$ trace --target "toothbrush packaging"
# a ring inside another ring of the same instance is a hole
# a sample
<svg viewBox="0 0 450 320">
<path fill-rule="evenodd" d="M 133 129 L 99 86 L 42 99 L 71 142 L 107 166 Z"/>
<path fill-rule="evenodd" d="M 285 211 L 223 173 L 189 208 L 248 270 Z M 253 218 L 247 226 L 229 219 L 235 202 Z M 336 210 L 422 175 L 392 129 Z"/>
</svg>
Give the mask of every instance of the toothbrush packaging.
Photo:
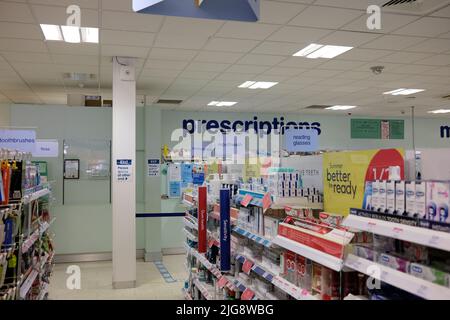
<svg viewBox="0 0 450 320">
<path fill-rule="evenodd" d="M 405 211 L 405 181 L 397 181 L 395 184 L 395 211 L 398 215 L 402 215 Z"/>
<path fill-rule="evenodd" d="M 378 200 L 379 212 L 383 213 L 386 212 L 387 206 L 387 199 L 386 195 L 387 183 L 386 181 L 380 181 L 379 184 L 379 191 Z"/>
<path fill-rule="evenodd" d="M 416 182 L 415 185 L 415 209 L 414 213 L 415 217 L 420 218 L 426 218 L 426 183 L 424 182 Z"/>
<path fill-rule="evenodd" d="M 395 181 L 387 181 L 386 186 L 386 212 L 392 214 L 393 214 L 395 210 L 396 201 L 395 200 Z"/>
<path fill-rule="evenodd" d="M 379 200 L 378 202 L 379 196 L 379 181 L 373 181 L 372 184 L 372 192 L 371 203 L 371 207 L 373 211 L 378 211 L 379 207 Z"/>
<path fill-rule="evenodd" d="M 426 216 L 428 220 L 432 221 L 436 221 L 446 223 L 450 223 L 450 218 L 449 220 L 448 214 L 450 199 L 449 192 L 450 194 L 450 183 L 448 182 L 431 181 L 426 183 L 426 189 L 427 193 L 426 200 L 427 215 Z"/>
<path fill-rule="evenodd" d="M 406 215 L 410 216 L 414 216 L 413 215 L 415 211 L 415 181 L 405 182 L 405 207 Z"/>
</svg>

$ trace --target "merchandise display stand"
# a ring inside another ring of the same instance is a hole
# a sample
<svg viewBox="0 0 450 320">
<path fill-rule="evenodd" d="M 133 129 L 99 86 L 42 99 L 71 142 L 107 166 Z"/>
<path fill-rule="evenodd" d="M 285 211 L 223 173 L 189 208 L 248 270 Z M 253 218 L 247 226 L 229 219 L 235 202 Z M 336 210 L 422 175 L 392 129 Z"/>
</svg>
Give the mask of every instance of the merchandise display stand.
<svg viewBox="0 0 450 320">
<path fill-rule="evenodd" d="M 48 298 L 49 278 L 53 270 L 54 255 L 53 242 L 49 233 L 49 229 L 54 220 L 50 218 L 49 208 L 51 201 L 51 188 L 49 183 L 40 181 L 39 170 L 30 161 L 31 155 L 19 152 L 3 151 L 1 155 L 2 169 L 1 181 L 2 195 L 8 194 L 7 190 L 21 185 L 22 189 L 20 198 L 14 197 L 4 198 L 0 207 L 0 226 L 6 235 L 1 238 L 0 268 L 3 272 L 4 277 L 0 277 L 0 300 L 43 300 Z M 19 193 L 16 188 L 15 196 Z"/>
</svg>

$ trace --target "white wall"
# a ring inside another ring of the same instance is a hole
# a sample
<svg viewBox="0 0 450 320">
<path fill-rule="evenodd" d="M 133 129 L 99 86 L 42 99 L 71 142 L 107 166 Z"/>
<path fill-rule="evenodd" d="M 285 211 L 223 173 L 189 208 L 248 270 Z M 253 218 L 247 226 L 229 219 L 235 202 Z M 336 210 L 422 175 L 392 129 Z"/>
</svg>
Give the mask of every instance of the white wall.
<svg viewBox="0 0 450 320">
<path fill-rule="evenodd" d="M 6 104 L 0 104 L 0 126 L 6 127 L 10 126 L 10 105 Z"/>
</svg>

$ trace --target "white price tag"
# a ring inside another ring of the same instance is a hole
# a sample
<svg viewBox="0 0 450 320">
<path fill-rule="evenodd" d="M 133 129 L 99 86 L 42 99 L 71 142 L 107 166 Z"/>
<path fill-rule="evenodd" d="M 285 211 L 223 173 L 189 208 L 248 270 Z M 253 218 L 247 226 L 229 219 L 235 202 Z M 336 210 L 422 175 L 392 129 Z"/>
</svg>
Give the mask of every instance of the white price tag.
<svg viewBox="0 0 450 320">
<path fill-rule="evenodd" d="M 402 228 L 396 227 L 392 229 L 392 238 L 399 238 L 402 234 L 404 230 Z"/>
<path fill-rule="evenodd" d="M 434 235 L 429 239 L 428 244 L 431 246 L 436 246 L 438 245 L 440 241 L 440 237 L 436 235 Z"/>
</svg>

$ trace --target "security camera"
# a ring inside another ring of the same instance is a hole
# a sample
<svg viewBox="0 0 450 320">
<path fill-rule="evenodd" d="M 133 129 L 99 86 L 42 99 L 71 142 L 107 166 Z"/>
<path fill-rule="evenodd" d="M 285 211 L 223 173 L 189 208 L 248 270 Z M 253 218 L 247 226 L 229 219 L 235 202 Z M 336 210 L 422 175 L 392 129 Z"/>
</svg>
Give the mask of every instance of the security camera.
<svg viewBox="0 0 450 320">
<path fill-rule="evenodd" d="M 351 116 L 353 114 L 350 112 L 348 112 L 348 116 Z"/>
<path fill-rule="evenodd" d="M 374 66 L 370 68 L 372 72 L 376 75 L 378 75 L 382 73 L 385 67 L 383 66 Z"/>
<path fill-rule="evenodd" d="M 404 115 L 405 113 L 404 109 L 403 111 L 402 109 L 401 114 Z"/>
</svg>

